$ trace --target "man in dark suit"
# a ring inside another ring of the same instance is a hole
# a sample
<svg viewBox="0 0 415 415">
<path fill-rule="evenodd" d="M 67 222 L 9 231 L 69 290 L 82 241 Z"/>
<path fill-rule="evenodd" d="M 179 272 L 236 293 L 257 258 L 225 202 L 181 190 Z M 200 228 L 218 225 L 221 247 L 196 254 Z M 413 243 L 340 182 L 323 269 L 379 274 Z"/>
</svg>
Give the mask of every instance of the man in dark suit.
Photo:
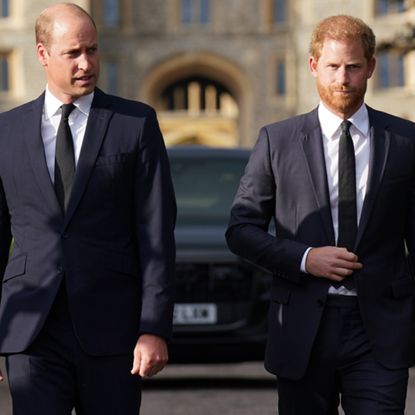
<svg viewBox="0 0 415 415">
<path fill-rule="evenodd" d="M 309 66 L 316 81 L 321 103 L 312 112 L 266 126 L 262 129 L 247 166 L 233 205 L 227 237 L 230 250 L 274 272 L 269 315 L 269 334 L 265 362 L 267 369 L 278 376 L 279 414 L 336 414 L 340 396 L 345 414 L 404 414 L 408 368 L 412 362 L 414 323 L 414 284 L 406 256 L 405 243 L 412 258 L 415 251 L 415 124 L 368 107 L 364 103 L 367 82 L 375 68 L 375 35 L 361 19 L 342 15 L 326 18 L 315 28 L 311 40 Z M 276 236 L 272 236 L 267 231 L 271 220 L 275 221 Z"/>
<path fill-rule="evenodd" d="M 77 414 L 138 414 L 140 403 L 140 377 L 154 375 L 165 366 L 168 356 L 166 342 L 171 333 L 174 286 L 175 247 L 173 234 L 176 214 L 176 206 L 165 148 L 154 111 L 145 104 L 107 95 L 95 87 L 100 72 L 96 27 L 91 17 L 77 5 L 61 3 L 53 5 L 41 13 L 36 24 L 37 55 L 46 73 L 47 89 L 38 99 L 0 115 L 0 273 L 2 280 L 0 311 L 0 352 L 6 356 L 6 364 L 15 415 L 50 414 L 69 415 L 75 406 Z"/>
</svg>

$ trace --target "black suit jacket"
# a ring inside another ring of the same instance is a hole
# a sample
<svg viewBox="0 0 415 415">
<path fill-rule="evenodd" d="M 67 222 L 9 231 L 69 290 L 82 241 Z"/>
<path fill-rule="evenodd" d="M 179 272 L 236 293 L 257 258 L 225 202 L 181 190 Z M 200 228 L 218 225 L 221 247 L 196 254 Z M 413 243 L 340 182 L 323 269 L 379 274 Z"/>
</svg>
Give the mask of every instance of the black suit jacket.
<svg viewBox="0 0 415 415">
<path fill-rule="evenodd" d="M 264 127 L 254 148 L 233 205 L 227 238 L 230 249 L 235 253 L 271 270 L 275 275 L 272 281 L 268 344 L 266 354 L 266 368 L 282 377 L 297 379 L 304 374 L 319 324 L 330 283 L 327 279 L 314 277 L 300 272 L 300 263 L 307 247 L 335 246 L 321 132 L 316 109 L 310 113 Z M 354 273 L 361 313 L 374 354 L 380 363 L 390 368 L 407 367 L 412 363 L 414 324 L 414 282 L 406 261 L 405 241 L 412 257 L 415 252 L 415 124 L 369 108 L 371 147 L 368 184 L 354 249 L 363 265 L 363 269 Z M 276 237 L 266 233 L 271 220 L 275 221 Z"/>
<path fill-rule="evenodd" d="M 90 354 L 101 355 L 131 352 L 140 333 L 151 333 L 166 337 L 170 336 L 173 304 L 175 248 L 173 233 L 176 213 L 175 200 L 165 148 L 154 111 L 148 105 L 107 95 L 96 89 L 87 124 L 83 145 L 66 214 L 60 209 L 48 171 L 41 136 L 41 118 L 44 99 L 43 95 L 34 101 L 0 115 L 0 275 L 2 282 L 0 309 L 0 353 L 22 352 L 31 343 L 42 327 L 63 278 L 65 278 L 70 311 L 76 333 L 83 348 Z M 9 259 L 9 245 L 14 237 L 14 245 Z"/>
</svg>

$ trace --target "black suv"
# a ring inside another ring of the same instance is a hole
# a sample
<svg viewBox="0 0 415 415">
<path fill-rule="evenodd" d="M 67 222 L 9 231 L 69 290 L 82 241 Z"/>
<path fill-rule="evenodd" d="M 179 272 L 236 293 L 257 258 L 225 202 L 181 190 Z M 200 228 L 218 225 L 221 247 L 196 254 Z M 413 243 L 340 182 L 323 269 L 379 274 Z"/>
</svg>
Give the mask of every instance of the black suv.
<svg viewBox="0 0 415 415">
<path fill-rule="evenodd" d="M 266 334 L 266 325 L 271 274 L 232 254 L 227 248 L 224 236 L 232 202 L 249 156 L 249 151 L 241 149 L 216 149 L 193 146 L 195 147 L 173 147 L 168 150 L 178 207 L 178 218 L 176 228 L 177 260 L 176 270 L 177 288 L 174 318 L 174 335 L 170 350 L 170 357 L 173 362 L 209 362 L 255 360 L 263 358 Z"/>
</svg>

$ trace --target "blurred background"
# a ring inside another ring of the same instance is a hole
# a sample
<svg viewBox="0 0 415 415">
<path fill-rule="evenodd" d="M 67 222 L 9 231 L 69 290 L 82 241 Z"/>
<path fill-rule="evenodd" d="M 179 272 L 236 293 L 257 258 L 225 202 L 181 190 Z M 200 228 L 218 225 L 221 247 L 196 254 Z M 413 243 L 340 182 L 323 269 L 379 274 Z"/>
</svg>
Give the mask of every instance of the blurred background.
<svg viewBox="0 0 415 415">
<path fill-rule="evenodd" d="M 79 0 L 75 1 L 91 13 L 98 25 L 102 63 L 100 85 L 105 91 L 149 103 L 157 109 L 167 145 L 196 144 L 219 147 L 251 147 L 255 140 L 260 126 L 312 109 L 318 102 L 313 81 L 308 69 L 308 45 L 311 31 L 317 22 L 327 15 L 345 13 L 361 17 L 373 28 L 378 40 L 378 67 L 367 94 L 367 104 L 415 121 L 415 43 L 414 38 L 415 0 L 97 0 Z M 0 0 L 0 112 L 36 97 L 44 89 L 44 76 L 35 56 L 34 25 L 35 19 L 42 10 L 54 2 L 49 0 Z"/>
</svg>

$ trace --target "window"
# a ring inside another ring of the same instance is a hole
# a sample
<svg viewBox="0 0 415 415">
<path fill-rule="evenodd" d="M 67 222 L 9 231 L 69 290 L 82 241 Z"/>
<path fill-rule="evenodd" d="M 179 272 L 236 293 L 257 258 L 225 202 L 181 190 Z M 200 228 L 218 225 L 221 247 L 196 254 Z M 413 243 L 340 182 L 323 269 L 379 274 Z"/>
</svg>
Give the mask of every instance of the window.
<svg viewBox="0 0 415 415">
<path fill-rule="evenodd" d="M 8 18 L 10 14 L 9 5 L 10 7 L 9 0 L 1 0 L 1 17 L 6 18 L 7 16 Z"/>
<path fill-rule="evenodd" d="M 107 89 L 108 93 L 112 94 L 116 94 L 118 91 L 118 67 L 116 63 L 114 62 L 108 62 L 107 65 Z"/>
<path fill-rule="evenodd" d="M 286 0 L 272 0 L 272 21 L 276 23 L 281 23 L 286 21 L 287 15 L 286 5 L 287 6 Z"/>
<path fill-rule="evenodd" d="M 192 0 L 181 0 L 182 5 L 181 6 L 181 17 L 182 23 L 191 23 L 193 19 L 192 18 L 192 4 L 193 4 Z"/>
<path fill-rule="evenodd" d="M 0 92 L 8 92 L 10 89 L 10 80 L 9 78 L 10 74 L 9 55 L 7 54 L 0 54 Z"/>
<path fill-rule="evenodd" d="M 275 91 L 277 95 L 285 95 L 286 91 L 286 71 L 285 62 L 281 61 L 278 61 L 276 65 L 276 76 L 275 87 Z"/>
<path fill-rule="evenodd" d="M 376 0 L 376 13 L 379 15 L 386 15 L 394 13 L 401 13 L 405 11 L 405 0 Z"/>
<path fill-rule="evenodd" d="M 396 52 L 384 52 L 378 55 L 378 81 L 377 83 L 379 88 L 383 88 L 398 87 L 404 86 L 405 82 L 404 71 L 404 59 L 402 55 Z"/>
<path fill-rule="evenodd" d="M 105 76 L 104 76 L 106 83 L 106 91 L 110 94 L 116 95 L 118 92 L 118 66 L 116 62 L 112 61 L 107 61 L 104 66 L 105 70 Z"/>
<path fill-rule="evenodd" d="M 200 0 L 200 22 L 203 23 L 208 23 L 210 19 L 210 0 Z"/>
<path fill-rule="evenodd" d="M 181 0 L 181 19 L 182 23 L 189 24 L 196 23 L 200 23 L 204 24 L 209 23 L 210 19 L 210 0 Z"/>
<path fill-rule="evenodd" d="M 115 27 L 119 25 L 120 21 L 120 13 L 119 0 L 104 0 L 104 11 L 103 16 L 104 24 L 108 27 Z"/>
</svg>

